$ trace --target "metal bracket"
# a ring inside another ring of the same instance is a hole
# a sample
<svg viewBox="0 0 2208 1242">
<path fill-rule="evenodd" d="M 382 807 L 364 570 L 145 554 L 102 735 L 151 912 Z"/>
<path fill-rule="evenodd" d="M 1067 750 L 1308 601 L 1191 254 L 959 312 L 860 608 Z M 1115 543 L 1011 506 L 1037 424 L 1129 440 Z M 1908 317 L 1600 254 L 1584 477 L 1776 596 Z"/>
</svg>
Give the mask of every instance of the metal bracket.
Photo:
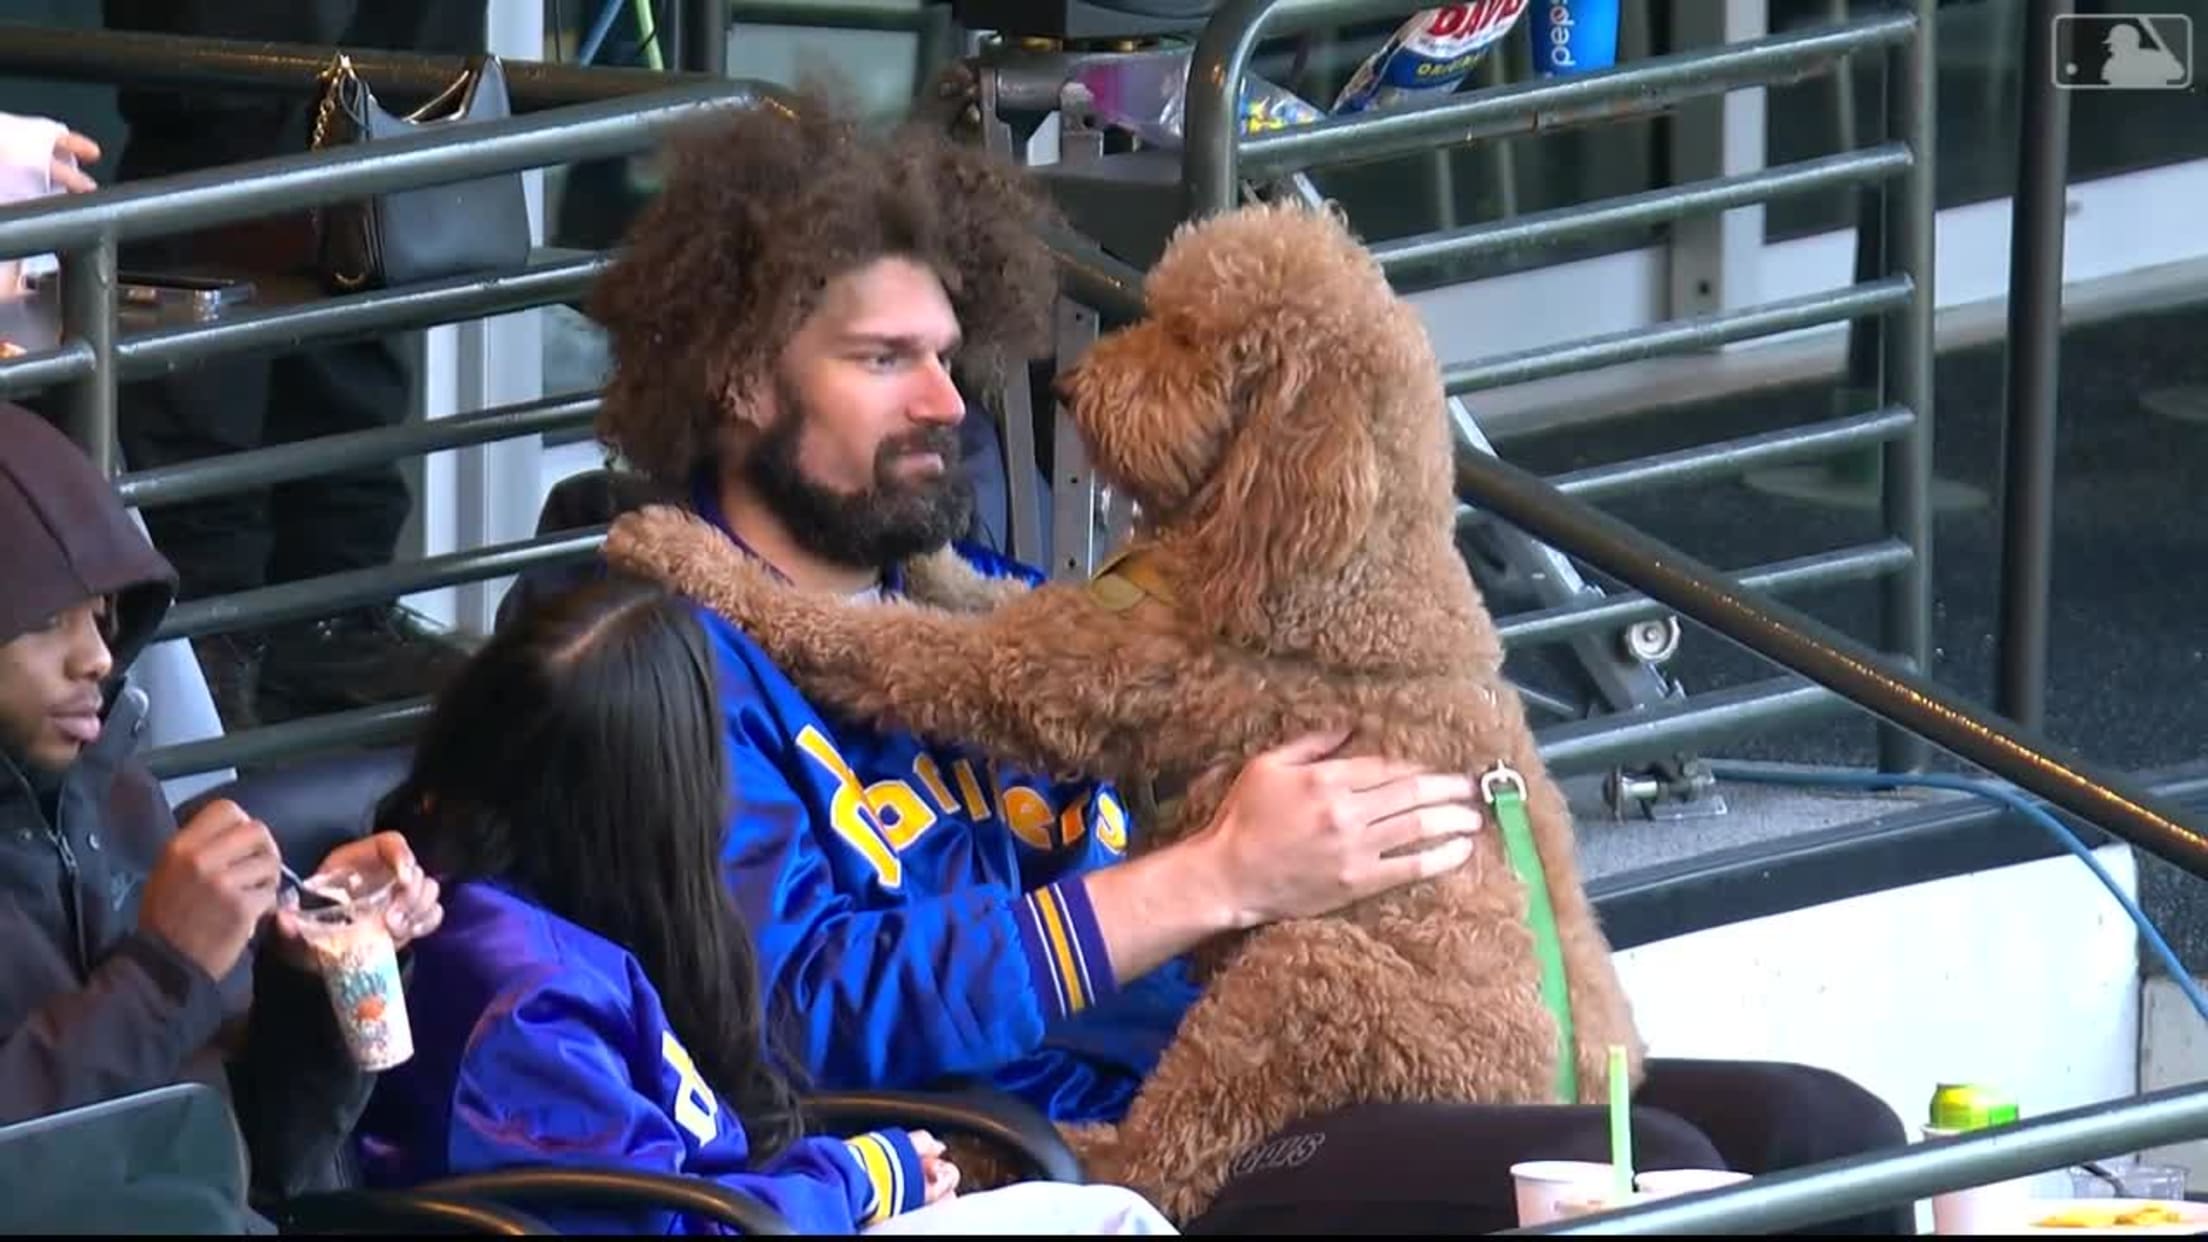
<svg viewBox="0 0 2208 1242">
<path fill-rule="evenodd" d="M 1671 822 L 1724 816 L 1728 809 L 1706 761 L 1682 754 L 1638 769 L 1615 768 L 1605 777 L 1602 794 L 1614 817 L 1621 820 L 1631 815 L 1653 821 Z"/>
</svg>

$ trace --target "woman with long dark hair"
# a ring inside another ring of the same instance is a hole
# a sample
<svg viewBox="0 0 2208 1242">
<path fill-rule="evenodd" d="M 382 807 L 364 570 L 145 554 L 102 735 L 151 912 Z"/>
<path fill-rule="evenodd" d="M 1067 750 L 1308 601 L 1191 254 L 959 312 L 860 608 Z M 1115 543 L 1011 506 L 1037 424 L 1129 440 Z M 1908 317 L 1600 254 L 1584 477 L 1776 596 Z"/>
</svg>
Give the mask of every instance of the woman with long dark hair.
<svg viewBox="0 0 2208 1242">
<path fill-rule="evenodd" d="M 379 807 L 379 826 L 398 830 L 444 888 L 446 919 L 438 935 L 415 944 L 407 989 L 416 1056 L 383 1076 L 358 1133 L 365 1180 L 392 1186 L 515 1165 L 611 1165 L 712 1177 L 766 1200 L 806 1231 L 849 1233 L 950 1191 L 957 1175 L 929 1135 L 888 1130 L 848 1140 L 804 1136 L 794 1090 L 769 1060 L 754 953 L 718 873 L 718 844 L 728 818 L 711 655 L 685 605 L 651 586 L 613 577 L 551 600 L 490 640 L 440 697 L 406 778 Z M 660 1217 L 618 1221 L 622 1229 L 656 1233 L 693 1224 Z"/>
<path fill-rule="evenodd" d="M 796 1092 L 771 1051 L 751 937 L 724 885 L 718 862 L 732 798 L 716 705 L 714 660 L 690 605 L 655 585 L 617 575 L 589 582 L 513 618 L 441 693 L 407 776 L 379 807 L 379 826 L 399 831 L 443 890 L 444 924 L 414 945 L 406 992 L 416 1055 L 382 1075 L 357 1134 L 364 1182 L 381 1188 L 513 1166 L 617 1167 L 708 1177 L 768 1202 L 804 1233 L 959 1231 L 990 1221 L 1055 1233 L 1171 1232 L 1149 1206 L 1120 1188 L 1033 1184 L 956 1199 L 957 1170 L 927 1133 L 892 1128 L 846 1139 L 806 1135 Z M 614 1213 L 601 1210 L 548 1217 L 562 1231 L 703 1232 L 711 1223 L 670 1211 Z"/>
</svg>

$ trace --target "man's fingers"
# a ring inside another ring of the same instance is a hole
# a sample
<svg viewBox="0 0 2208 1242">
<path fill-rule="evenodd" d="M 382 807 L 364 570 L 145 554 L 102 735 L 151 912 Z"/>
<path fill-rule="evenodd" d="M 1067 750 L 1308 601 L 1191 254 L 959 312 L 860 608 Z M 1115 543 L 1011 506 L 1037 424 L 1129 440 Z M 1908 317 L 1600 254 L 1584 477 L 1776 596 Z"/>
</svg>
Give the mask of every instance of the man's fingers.
<svg viewBox="0 0 2208 1242">
<path fill-rule="evenodd" d="M 1459 836 L 1437 842 L 1432 847 L 1379 860 L 1371 872 L 1369 890 L 1375 892 L 1385 891 L 1399 885 L 1444 874 L 1466 864 L 1470 859 L 1474 845 L 1471 837 Z"/>
<path fill-rule="evenodd" d="M 231 826 L 251 820 L 249 815 L 235 802 L 228 799 L 216 799 L 199 810 L 190 820 L 180 827 L 173 839 L 181 843 L 192 843 L 201 838 L 212 838 Z"/>
<path fill-rule="evenodd" d="M 1457 806 L 1470 808 L 1477 795 L 1476 782 L 1468 775 L 1431 772 L 1414 769 L 1390 781 L 1358 792 L 1352 805 L 1358 815 L 1369 822 L 1378 822 L 1424 809 Z"/>
<path fill-rule="evenodd" d="M 280 853 L 272 835 L 264 824 L 257 820 L 246 819 L 225 826 L 211 837 L 202 847 L 205 864 L 216 870 L 250 867 L 265 867 L 270 876 L 277 875 Z"/>
<path fill-rule="evenodd" d="M 1485 819 L 1477 809 L 1460 802 L 1444 802 L 1425 806 L 1379 820 L 1371 825 L 1370 841 L 1379 854 L 1386 855 L 1427 850 L 1452 838 L 1471 838 L 1485 828 Z"/>
<path fill-rule="evenodd" d="M 1330 731 L 1305 733 L 1263 753 L 1263 757 L 1278 765 L 1287 766 L 1315 763 L 1334 753 L 1348 738 L 1350 732 L 1344 728 Z"/>
</svg>

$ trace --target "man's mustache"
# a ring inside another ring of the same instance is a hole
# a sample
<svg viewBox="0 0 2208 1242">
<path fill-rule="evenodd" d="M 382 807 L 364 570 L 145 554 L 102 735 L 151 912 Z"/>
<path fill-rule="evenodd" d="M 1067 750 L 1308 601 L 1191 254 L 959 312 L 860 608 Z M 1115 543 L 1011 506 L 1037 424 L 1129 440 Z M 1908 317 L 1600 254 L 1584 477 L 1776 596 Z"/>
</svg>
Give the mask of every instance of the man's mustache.
<svg viewBox="0 0 2208 1242">
<path fill-rule="evenodd" d="M 956 466 L 961 459 L 960 442 L 955 429 L 946 427 L 924 429 L 885 440 L 877 451 L 877 465 L 884 467 L 901 458 L 931 452 L 941 457 L 947 466 Z"/>
</svg>

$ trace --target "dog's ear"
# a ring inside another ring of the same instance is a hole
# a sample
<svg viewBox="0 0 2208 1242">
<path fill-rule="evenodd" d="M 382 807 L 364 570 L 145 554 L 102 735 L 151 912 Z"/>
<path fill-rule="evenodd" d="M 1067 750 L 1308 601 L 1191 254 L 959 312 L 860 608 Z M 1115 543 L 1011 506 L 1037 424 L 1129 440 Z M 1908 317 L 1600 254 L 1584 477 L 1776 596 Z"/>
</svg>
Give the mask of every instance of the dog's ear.
<svg viewBox="0 0 2208 1242">
<path fill-rule="evenodd" d="M 1263 633 L 1263 608 L 1274 584 L 1296 574 L 1337 572 L 1364 539 L 1377 509 L 1380 482 L 1377 455 L 1364 412 L 1372 396 L 1356 391 L 1339 369 L 1290 347 L 1248 392 L 1246 411 L 1203 495 L 1191 538 L 1202 571 L 1187 586 L 1208 618 L 1232 634 Z"/>
</svg>

